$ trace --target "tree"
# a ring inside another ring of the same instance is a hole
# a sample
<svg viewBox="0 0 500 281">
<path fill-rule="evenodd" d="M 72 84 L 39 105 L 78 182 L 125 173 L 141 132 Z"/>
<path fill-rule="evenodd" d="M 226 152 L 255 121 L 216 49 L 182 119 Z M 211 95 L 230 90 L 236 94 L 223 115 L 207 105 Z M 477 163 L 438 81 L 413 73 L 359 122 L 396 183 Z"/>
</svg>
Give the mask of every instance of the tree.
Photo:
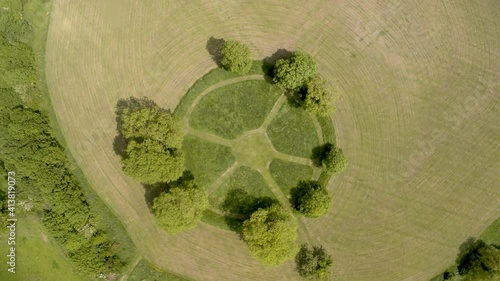
<svg viewBox="0 0 500 281">
<path fill-rule="evenodd" d="M 274 204 L 267 208 L 260 208 L 251 215 L 249 219 L 245 220 L 243 224 L 243 238 L 246 242 L 253 256 L 257 258 L 263 265 L 271 267 L 279 265 L 288 260 L 292 259 L 297 252 L 297 246 L 295 242 L 297 238 L 297 223 L 292 215 L 286 211 L 278 204 Z"/>
<path fill-rule="evenodd" d="M 180 149 L 168 147 L 159 141 L 151 139 L 140 140 L 132 139 L 128 144 L 126 149 L 125 156 L 122 158 L 123 170 L 125 174 L 141 182 L 150 184 L 162 182 L 171 182 L 181 177 L 184 169 L 184 154 Z"/>
<path fill-rule="evenodd" d="M 181 149 L 183 138 L 183 129 L 181 123 L 170 114 L 170 112 L 159 107 L 151 100 L 131 98 L 120 103 L 117 112 L 120 121 L 119 126 L 120 133 L 127 139 L 127 146 L 122 160 L 123 170 L 125 174 L 141 182 L 150 184 L 164 182 L 170 182 L 177 179 L 181 176 L 184 169 L 184 154 Z"/>
<path fill-rule="evenodd" d="M 297 270 L 302 277 L 307 278 L 311 277 L 315 277 L 319 279 L 325 279 L 328 275 L 328 270 L 333 265 L 333 261 L 330 255 L 325 251 L 323 247 L 319 246 L 315 246 L 311 249 L 307 244 L 303 244 L 301 248 L 295 259 L 296 263 Z"/>
<path fill-rule="evenodd" d="M 493 245 L 487 245 L 481 240 L 476 240 L 471 243 L 470 249 L 457 259 L 457 266 L 459 274 L 465 277 L 464 280 L 500 280 L 500 249 Z"/>
<path fill-rule="evenodd" d="M 171 148 L 179 148 L 182 146 L 183 136 L 183 129 L 181 123 L 167 111 L 156 106 L 154 107 L 142 107 L 137 109 L 127 108 L 123 109 L 121 116 L 121 132 L 124 137 L 129 139 L 138 138 L 156 140 Z"/>
<path fill-rule="evenodd" d="M 334 172 L 340 172 L 345 170 L 348 164 L 348 160 L 344 153 L 342 149 L 334 146 L 330 143 L 325 143 L 323 154 L 320 160 L 323 166 L 328 170 Z"/>
<path fill-rule="evenodd" d="M 328 116 L 330 112 L 332 112 L 334 108 L 334 98 L 332 94 L 326 90 L 326 81 L 321 79 L 318 77 L 313 77 L 308 80 L 305 85 L 300 91 L 301 99 L 301 105 L 303 109 L 307 112 L 319 115 L 320 116 Z"/>
<path fill-rule="evenodd" d="M 221 51 L 222 59 L 221 64 L 226 70 L 243 75 L 248 73 L 252 65 L 252 61 L 250 55 L 250 49 L 245 45 L 238 41 L 234 40 L 226 40 Z"/>
<path fill-rule="evenodd" d="M 319 217 L 324 214 L 328 213 L 332 206 L 333 202 L 333 198 L 326 188 L 322 186 L 316 181 L 301 181 L 297 187 L 292 190 L 292 204 L 295 209 L 306 217 L 315 218 Z"/>
<path fill-rule="evenodd" d="M 307 54 L 302 52 L 297 51 L 292 53 L 290 57 L 286 59 L 281 59 L 277 61 L 274 67 L 273 73 L 275 74 L 273 79 L 276 84 L 282 88 L 293 90 L 297 90 L 304 86 L 307 81 L 311 78 L 317 76 L 318 72 L 316 63 L 313 57 Z"/>
<path fill-rule="evenodd" d="M 208 199 L 206 191 L 194 184 L 193 180 L 189 180 L 190 181 L 177 182 L 165 192 L 164 192 L 154 199 L 152 208 L 158 224 L 166 231 L 170 233 L 173 233 L 193 228 L 200 220 L 208 205 Z"/>
</svg>

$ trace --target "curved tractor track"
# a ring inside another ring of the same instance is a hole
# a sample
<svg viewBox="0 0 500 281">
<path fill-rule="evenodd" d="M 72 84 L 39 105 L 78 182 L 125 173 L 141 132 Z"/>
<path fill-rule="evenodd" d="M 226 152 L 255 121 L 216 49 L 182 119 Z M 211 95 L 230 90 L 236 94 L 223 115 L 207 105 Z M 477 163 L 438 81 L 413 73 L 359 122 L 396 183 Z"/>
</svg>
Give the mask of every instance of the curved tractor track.
<svg viewBox="0 0 500 281">
<path fill-rule="evenodd" d="M 271 56 L 277 49 L 301 49 L 313 54 L 319 62 L 320 74 L 338 82 L 342 95 L 332 116 L 336 125 L 337 142 L 350 158 L 350 168 L 330 182 L 336 204 L 328 216 L 304 223 L 317 243 L 323 245 L 335 258 L 333 277 L 337 280 L 426 280 L 440 272 L 454 261 L 460 244 L 470 236 L 476 236 L 499 216 L 500 148 L 499 84 L 500 78 L 500 1 L 454 1 L 414 0 L 366 1 L 360 3 L 344 0 L 326 1 L 214 1 L 54 0 L 46 51 L 46 76 L 58 123 L 69 149 L 94 189 L 122 220 L 134 242 L 148 260 L 158 267 L 198 280 L 299 280 L 292 262 L 274 269 L 263 269 L 235 234 L 204 224 L 193 230 L 177 235 L 169 235 L 158 229 L 145 203 L 143 187 L 124 176 L 112 147 L 116 129 L 114 110 L 117 100 L 132 96 L 147 96 L 163 107 L 174 108 L 189 87 L 215 65 L 205 49 L 209 36 L 238 39 L 249 45 L 255 58 Z"/>
</svg>

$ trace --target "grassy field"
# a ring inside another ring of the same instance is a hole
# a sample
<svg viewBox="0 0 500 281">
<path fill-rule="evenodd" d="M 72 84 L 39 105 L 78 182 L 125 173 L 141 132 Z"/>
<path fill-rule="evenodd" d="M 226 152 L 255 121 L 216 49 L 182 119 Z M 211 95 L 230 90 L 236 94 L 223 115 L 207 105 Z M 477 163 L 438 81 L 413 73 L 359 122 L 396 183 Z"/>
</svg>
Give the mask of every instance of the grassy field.
<svg viewBox="0 0 500 281">
<path fill-rule="evenodd" d="M 235 160 L 230 148 L 189 135 L 184 138 L 183 149 L 186 154 L 186 169 L 194 174 L 193 175 L 197 184 L 207 187 L 217 179 L 233 164 Z"/>
<path fill-rule="evenodd" d="M 16 272 L 13 274 L 7 271 L 7 247 L 2 246 L 0 260 L 2 267 L 0 271 L 0 280 L 19 281 L 52 280 L 65 280 L 84 281 L 89 279 L 78 272 L 69 261 L 62 251 L 60 245 L 55 243 L 55 241 L 45 229 L 36 215 L 32 213 L 28 214 L 24 214 L 18 214 L 18 218 L 16 232 Z M 7 245 L 7 234 L 0 235 L 1 241 Z"/>
<path fill-rule="evenodd" d="M 68 147 L 92 187 L 122 220 L 135 244 L 156 267 L 198 280 L 299 280 L 292 263 L 273 269 L 264 269 L 252 257 L 237 235 L 207 224 L 182 234 L 169 235 L 158 229 L 144 201 L 144 189 L 124 176 L 112 146 L 116 131 L 114 108 L 118 99 L 133 96 L 147 96 L 163 107 L 174 109 L 188 89 L 201 77 L 216 66 L 206 49 L 207 41 L 211 36 L 238 39 L 250 46 L 255 59 L 270 57 L 279 49 L 304 50 L 316 56 L 322 77 L 338 81 L 342 95 L 332 116 L 338 145 L 344 149 L 350 161 L 350 168 L 330 181 L 335 200 L 333 211 L 326 217 L 304 223 L 312 239 L 333 254 L 335 261 L 333 276 L 336 280 L 426 280 L 443 271 L 455 258 L 460 244 L 470 236 L 477 236 L 500 215 L 499 197 L 500 163 L 499 68 L 500 4 L 496 1 L 432 1 L 371 1 L 355 4 L 346 0 L 304 2 L 296 0 L 278 1 L 199 1 L 189 2 L 167 1 L 147 2 L 134 0 L 86 1 L 54 1 L 46 53 L 46 74 L 53 105 Z"/>
<path fill-rule="evenodd" d="M 288 196 L 292 188 L 297 186 L 300 181 L 304 180 L 308 180 L 312 179 L 313 173 L 313 168 L 309 166 L 291 162 L 278 159 L 273 159 L 269 167 L 269 171 L 275 181 L 280 187 L 281 191 Z"/>
<path fill-rule="evenodd" d="M 141 259 L 137 264 L 134 269 L 129 276 L 128 281 L 167 281 L 165 280 L 172 281 L 191 281 L 189 280 L 178 276 L 174 274 L 162 271 L 157 269 L 146 261 Z"/>
<path fill-rule="evenodd" d="M 273 193 L 268 188 L 267 184 L 261 174 L 257 171 L 245 166 L 241 166 L 213 192 L 209 195 L 209 201 L 211 205 L 223 211 L 227 211 L 230 213 L 239 213 L 234 209 L 238 207 L 238 203 L 239 201 L 243 202 L 250 197 L 274 197 Z"/>
<path fill-rule="evenodd" d="M 267 129 L 267 133 L 273 145 L 277 150 L 286 154 L 307 158 L 311 158 L 313 154 L 313 149 L 321 144 L 318 138 L 313 120 L 314 119 L 301 108 L 293 107 L 286 103 L 280 110 L 275 118 L 271 123 Z"/>
<path fill-rule="evenodd" d="M 235 139 L 244 132 L 260 127 L 271 110 L 276 101 L 282 93 L 278 87 L 260 80 L 255 80 L 251 81 L 244 81 L 240 83 L 219 88 L 213 91 L 208 95 L 203 97 L 198 105 L 191 114 L 189 121 L 192 128 L 203 131 L 206 131 L 227 139 Z"/>
</svg>

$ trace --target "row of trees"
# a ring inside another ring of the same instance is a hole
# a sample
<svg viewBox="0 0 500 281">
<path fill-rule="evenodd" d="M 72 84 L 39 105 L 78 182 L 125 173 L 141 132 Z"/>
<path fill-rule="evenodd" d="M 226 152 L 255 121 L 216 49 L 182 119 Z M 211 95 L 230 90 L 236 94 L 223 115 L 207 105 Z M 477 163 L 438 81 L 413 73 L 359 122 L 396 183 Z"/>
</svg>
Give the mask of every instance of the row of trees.
<svg viewBox="0 0 500 281">
<path fill-rule="evenodd" d="M 130 98 L 120 102 L 117 109 L 119 133 L 125 138 L 126 147 L 122 159 L 122 166 L 125 174 L 138 181 L 145 184 L 161 186 L 162 192 L 153 201 L 152 210 L 159 226 L 169 233 L 174 233 L 196 227 L 208 205 L 208 196 L 204 188 L 197 186 L 192 178 L 186 179 L 182 177 L 184 170 L 184 153 L 181 149 L 184 135 L 181 122 L 177 119 L 167 110 L 161 108 L 155 103 L 148 99 Z"/>
</svg>

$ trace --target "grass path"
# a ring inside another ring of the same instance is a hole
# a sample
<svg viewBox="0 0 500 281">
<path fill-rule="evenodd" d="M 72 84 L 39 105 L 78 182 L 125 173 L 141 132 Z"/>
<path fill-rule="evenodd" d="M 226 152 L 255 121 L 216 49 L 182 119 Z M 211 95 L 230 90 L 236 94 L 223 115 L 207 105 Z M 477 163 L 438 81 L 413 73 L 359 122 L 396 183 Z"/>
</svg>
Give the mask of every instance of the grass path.
<svg viewBox="0 0 500 281">
<path fill-rule="evenodd" d="M 133 260 L 128 264 L 127 268 L 122 275 L 122 276 L 120 279 L 120 281 L 124 281 L 128 280 L 129 275 L 130 275 L 136 266 L 139 262 L 139 261 L 143 259 L 143 257 L 142 253 L 137 253 Z"/>
</svg>

